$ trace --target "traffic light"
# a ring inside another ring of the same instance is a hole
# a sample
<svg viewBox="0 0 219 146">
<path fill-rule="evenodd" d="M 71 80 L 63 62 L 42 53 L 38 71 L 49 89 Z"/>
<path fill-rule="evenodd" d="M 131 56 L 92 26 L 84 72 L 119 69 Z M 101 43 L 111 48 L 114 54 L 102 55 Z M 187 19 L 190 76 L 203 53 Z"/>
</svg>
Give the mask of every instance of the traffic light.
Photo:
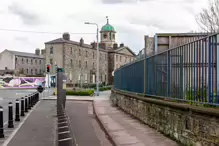
<svg viewBox="0 0 219 146">
<path fill-rule="evenodd" d="M 47 65 L 47 72 L 50 72 L 50 65 Z"/>
</svg>

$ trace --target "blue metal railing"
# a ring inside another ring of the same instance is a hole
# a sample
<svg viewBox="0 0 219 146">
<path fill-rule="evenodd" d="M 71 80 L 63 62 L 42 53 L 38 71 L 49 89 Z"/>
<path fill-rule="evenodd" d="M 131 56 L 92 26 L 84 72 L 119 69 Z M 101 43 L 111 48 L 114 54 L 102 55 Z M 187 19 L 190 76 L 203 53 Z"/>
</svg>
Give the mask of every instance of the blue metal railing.
<svg viewBox="0 0 219 146">
<path fill-rule="evenodd" d="M 194 41 L 168 50 L 153 56 L 136 61 L 130 64 L 125 65 L 115 71 L 114 78 L 114 88 L 119 90 L 123 90 L 131 92 L 144 94 L 148 96 L 152 96 L 169 98 L 178 100 L 189 101 L 200 103 L 205 103 L 213 105 L 219 105 L 219 39 L 219 33 L 218 33 Z"/>
</svg>

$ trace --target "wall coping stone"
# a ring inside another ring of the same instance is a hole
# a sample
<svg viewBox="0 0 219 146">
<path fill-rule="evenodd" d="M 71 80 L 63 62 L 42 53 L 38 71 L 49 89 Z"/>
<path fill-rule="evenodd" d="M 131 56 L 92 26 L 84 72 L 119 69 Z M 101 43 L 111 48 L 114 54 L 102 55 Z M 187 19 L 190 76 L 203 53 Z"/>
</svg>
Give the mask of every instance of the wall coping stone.
<svg viewBox="0 0 219 146">
<path fill-rule="evenodd" d="M 177 109 L 186 110 L 184 111 L 189 111 L 202 114 L 207 114 L 207 115 L 219 117 L 219 109 L 207 107 L 202 107 L 194 106 L 182 103 L 177 103 L 173 102 L 160 99 L 145 97 L 142 97 L 138 95 L 131 92 L 127 92 L 127 93 L 121 91 L 117 89 L 112 89 L 112 92 L 114 92 L 121 95 L 126 95 L 124 96 L 133 98 L 147 102 L 148 102 L 161 105 L 163 106 L 167 106 Z"/>
</svg>

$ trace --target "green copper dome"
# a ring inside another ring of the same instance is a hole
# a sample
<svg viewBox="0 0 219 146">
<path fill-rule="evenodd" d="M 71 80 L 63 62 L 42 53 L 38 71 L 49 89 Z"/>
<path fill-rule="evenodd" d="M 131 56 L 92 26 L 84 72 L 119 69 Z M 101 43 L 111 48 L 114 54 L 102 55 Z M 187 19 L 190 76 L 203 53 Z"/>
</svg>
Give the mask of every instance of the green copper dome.
<svg viewBox="0 0 219 146">
<path fill-rule="evenodd" d="M 103 26 L 101 30 L 102 31 L 115 31 L 113 26 L 109 25 L 111 24 L 107 24 Z"/>
<path fill-rule="evenodd" d="M 115 32 L 115 30 L 113 26 L 109 24 L 109 21 L 107 17 L 107 24 L 104 25 L 101 29 L 101 31 L 108 31 Z"/>
</svg>

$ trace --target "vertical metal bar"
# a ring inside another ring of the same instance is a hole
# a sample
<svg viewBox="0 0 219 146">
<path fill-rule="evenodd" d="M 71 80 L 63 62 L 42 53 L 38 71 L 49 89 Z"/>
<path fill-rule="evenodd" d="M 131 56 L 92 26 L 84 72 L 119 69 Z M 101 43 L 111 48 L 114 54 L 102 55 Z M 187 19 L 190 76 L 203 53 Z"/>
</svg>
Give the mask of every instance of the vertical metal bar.
<svg viewBox="0 0 219 146">
<path fill-rule="evenodd" d="M 184 66 L 183 68 L 184 60 L 184 56 L 186 56 L 182 53 L 184 52 L 183 47 L 180 47 L 180 87 L 181 85 L 180 90 L 180 97 L 181 95 L 180 99 L 184 99 L 184 95 L 183 90 L 184 92 L 183 88 L 184 90 L 184 84 L 183 82 L 184 78 L 183 80 L 184 74 Z"/>
<path fill-rule="evenodd" d="M 193 42 L 193 89 L 194 87 L 193 91 L 194 89 L 193 94 L 193 98 L 192 98 L 194 102 L 196 99 L 196 42 Z"/>
<path fill-rule="evenodd" d="M 208 56 L 208 87 L 209 85 L 208 90 L 208 103 L 209 103 L 213 102 L 211 100 L 211 87 L 212 89 L 211 84 L 211 46 L 210 48 L 211 42 L 211 37 L 207 37 L 209 38 L 208 49 L 208 53 L 209 51 Z"/>
<path fill-rule="evenodd" d="M 202 75 L 201 87 L 202 85 L 201 90 L 202 88 L 201 93 L 202 91 L 201 98 L 201 102 L 205 101 L 204 100 L 204 63 L 205 65 L 204 56 L 204 50 L 205 52 L 204 47 L 204 39 L 202 39 L 201 44 L 201 60 L 202 72 L 201 70 L 202 74 L 201 77 Z"/>
<path fill-rule="evenodd" d="M 216 52 L 216 88 L 217 86 L 216 93 L 216 103 L 219 104 L 219 92 L 218 94 L 219 86 L 218 88 L 219 84 L 219 75 L 218 77 L 219 70 L 219 66 L 218 68 L 219 64 L 219 50 L 218 52 L 219 46 L 219 34 L 217 34 L 216 37 L 216 42 L 215 46 Z"/>
<path fill-rule="evenodd" d="M 166 96 L 171 97 L 172 97 L 171 92 L 171 54 L 169 50 L 167 53 L 167 61 L 168 59 L 167 64 L 168 62 L 167 67 L 167 71 L 168 73 L 167 74 L 168 78 L 167 76 L 168 80 L 167 82 L 168 88 L 167 87 L 168 92 L 167 90 L 168 95 Z"/>
</svg>

